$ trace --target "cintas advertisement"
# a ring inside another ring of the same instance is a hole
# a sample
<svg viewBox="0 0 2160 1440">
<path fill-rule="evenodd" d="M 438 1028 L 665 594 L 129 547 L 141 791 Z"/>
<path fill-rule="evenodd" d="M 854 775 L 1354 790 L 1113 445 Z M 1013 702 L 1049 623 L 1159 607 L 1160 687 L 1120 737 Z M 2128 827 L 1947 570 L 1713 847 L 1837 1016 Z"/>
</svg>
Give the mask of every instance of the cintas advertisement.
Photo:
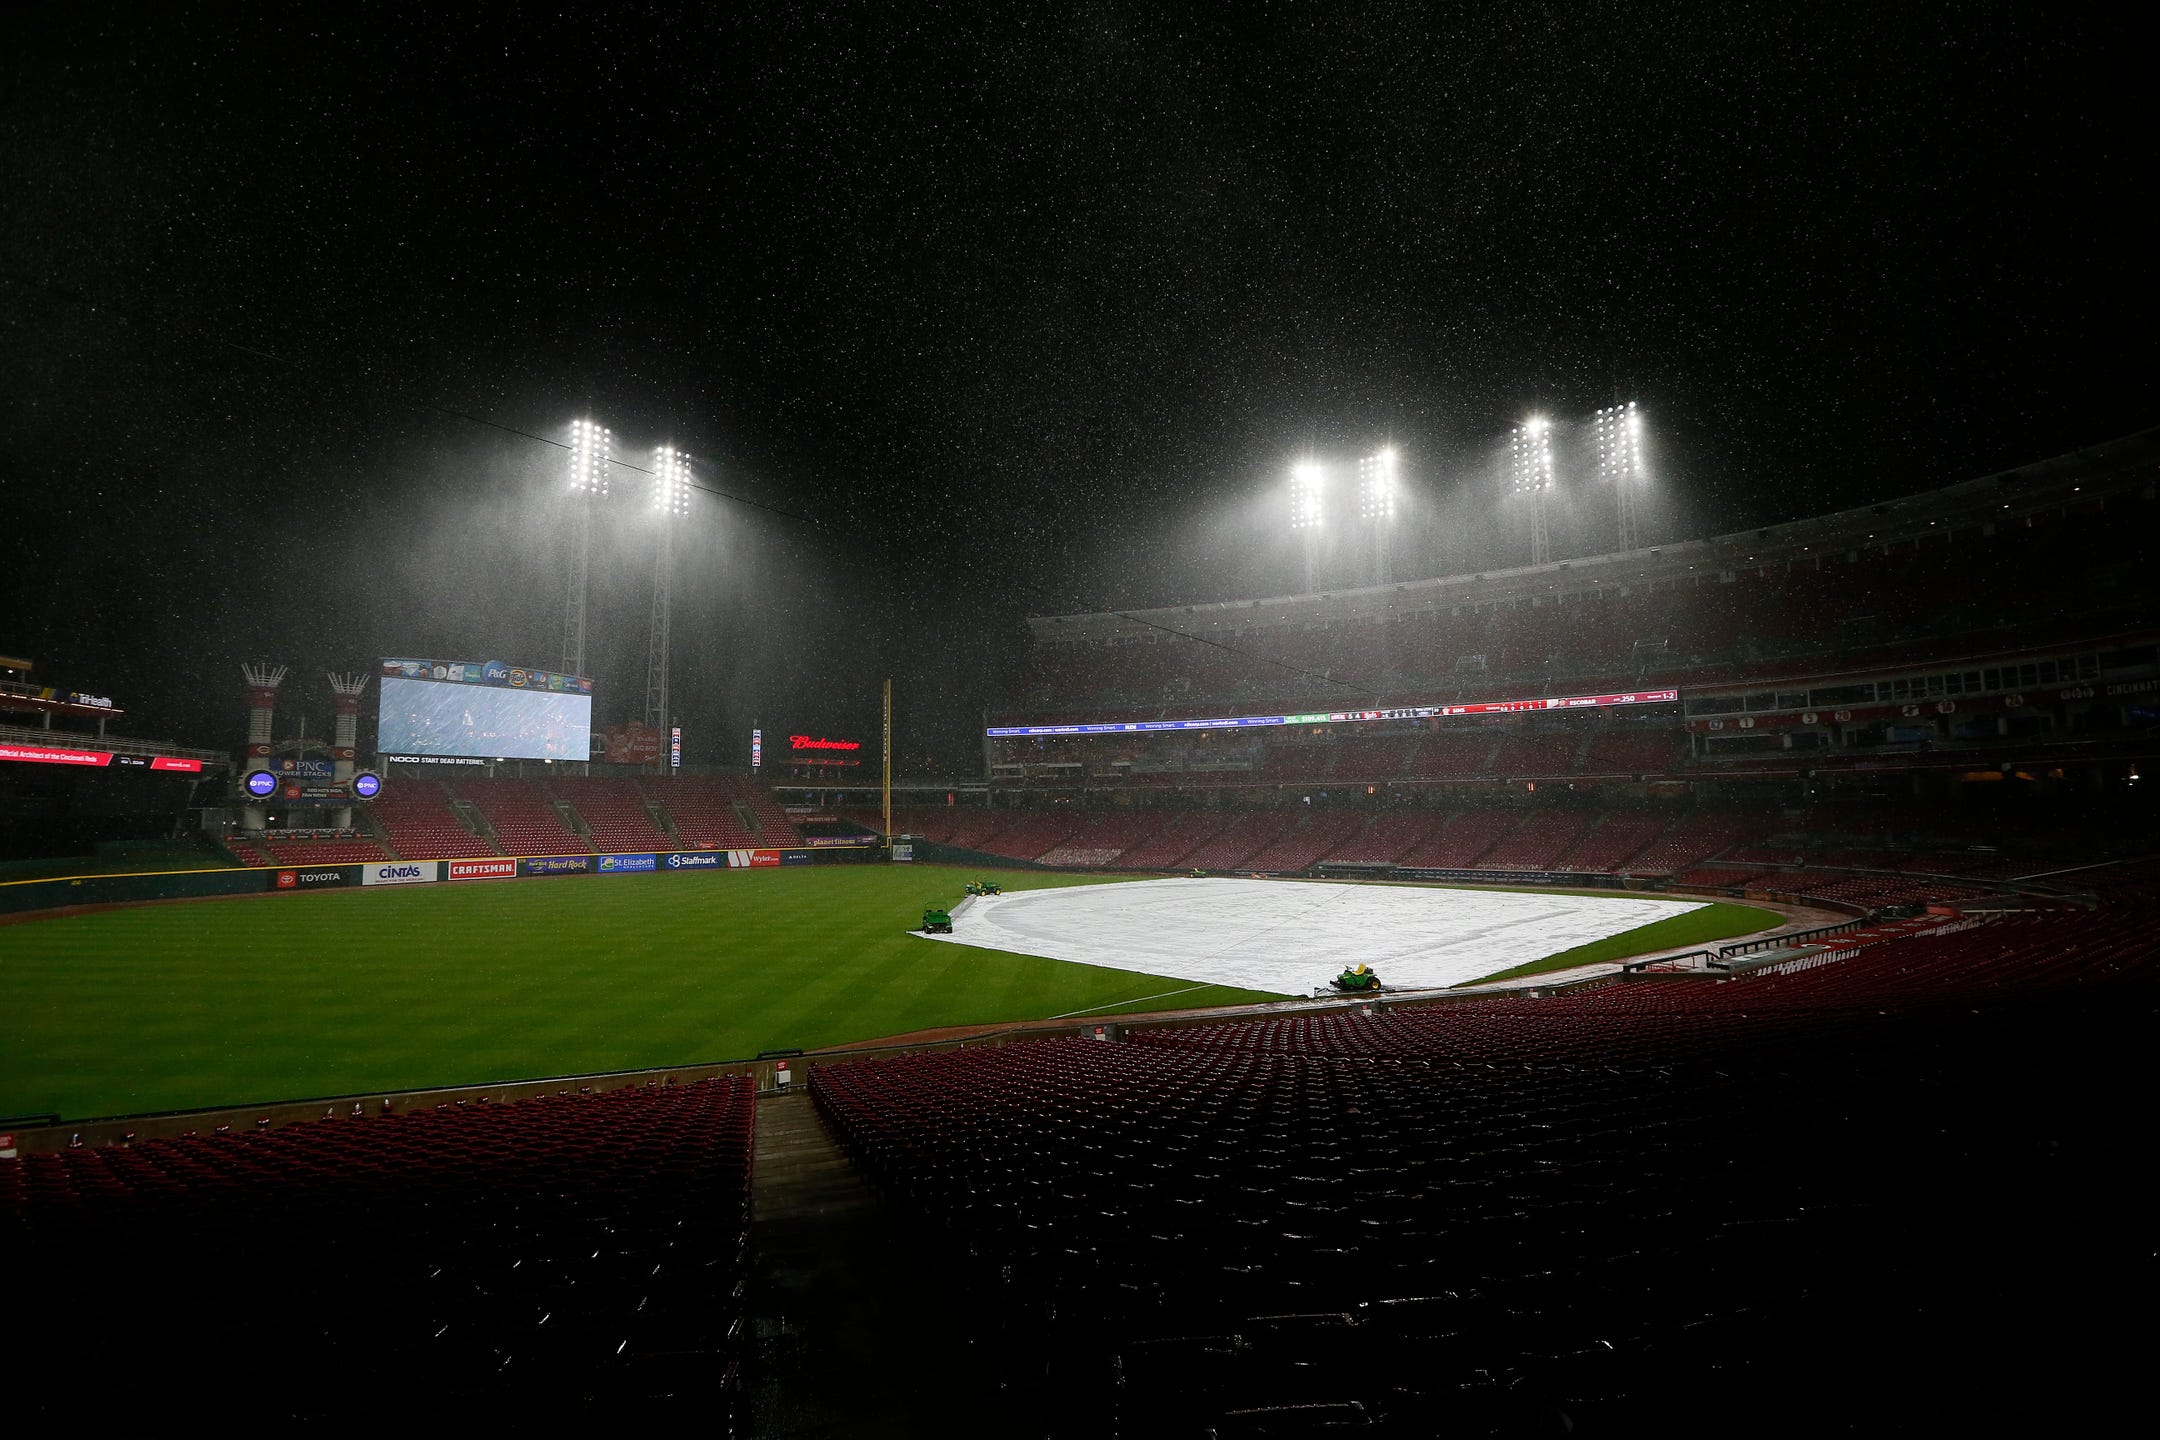
<svg viewBox="0 0 2160 1440">
<path fill-rule="evenodd" d="M 403 861 L 372 863 L 362 867 L 362 884 L 368 886 L 432 883 L 440 878 L 441 861 Z"/>
</svg>

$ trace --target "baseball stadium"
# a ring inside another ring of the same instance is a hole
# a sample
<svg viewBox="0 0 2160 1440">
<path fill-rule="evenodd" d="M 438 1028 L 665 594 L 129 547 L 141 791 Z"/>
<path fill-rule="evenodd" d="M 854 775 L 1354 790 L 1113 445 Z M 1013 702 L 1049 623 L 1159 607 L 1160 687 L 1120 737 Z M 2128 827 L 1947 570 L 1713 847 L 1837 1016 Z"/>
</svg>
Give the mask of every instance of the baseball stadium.
<svg viewBox="0 0 2160 1440">
<path fill-rule="evenodd" d="M 39 1300 L 27 1371 L 151 1424 L 221 1355 L 250 1357 L 216 1402 L 241 1414 L 337 1425 L 414 1397 L 457 1416 L 717 1417 L 747 1433 L 809 1433 L 856 1408 L 923 1414 L 922 1367 L 958 1352 L 933 1405 L 954 1433 L 1207 1434 L 1630 1432 L 1652 1413 L 1690 1432 L 1784 1384 L 1802 1421 L 1827 1426 L 1896 1372 L 2014 1409 L 2053 1394 L 2064 1366 L 2103 1368 L 2129 1334 L 2077 1299 L 2120 1263 L 2124 1221 L 2085 1209 L 2119 1175 L 2154 988 L 2153 840 L 2155 439 L 2150 436 L 1776 528 L 1492 572 L 1154 611 L 1035 616 L 1023 679 L 983 727 L 981 771 L 894 783 L 890 733 L 752 736 L 741 765 L 687 766 L 657 726 L 592 727 L 601 695 L 577 670 L 394 655 L 327 678 L 328 741 L 275 739 L 302 678 L 267 660 L 234 676 L 232 749 L 137 737 L 97 682 L 10 658 L 0 750 L 19 832 L 133 834 L 10 864 L 0 887 L 5 1183 L 20 1278 Z M 783 1317 L 817 1360 L 775 1362 Z M 1345 707 L 1338 675 L 1380 678 Z"/>
</svg>

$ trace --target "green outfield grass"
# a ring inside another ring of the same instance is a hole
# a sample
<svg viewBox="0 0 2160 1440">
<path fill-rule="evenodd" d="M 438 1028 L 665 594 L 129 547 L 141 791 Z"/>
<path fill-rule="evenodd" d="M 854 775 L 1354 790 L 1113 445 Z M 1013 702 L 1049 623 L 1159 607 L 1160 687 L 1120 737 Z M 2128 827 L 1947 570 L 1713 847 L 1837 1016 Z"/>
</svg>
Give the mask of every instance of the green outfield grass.
<svg viewBox="0 0 2160 1440">
<path fill-rule="evenodd" d="M 0 926 L 0 1116 L 51 1113 L 77 1118 L 746 1058 L 766 1049 L 811 1049 L 944 1026 L 1000 1024 L 1068 1015 L 1253 1003 L 1281 996 L 910 938 L 924 905 L 955 903 L 966 877 L 996 872 L 1008 889 L 1119 882 L 1110 876 L 847 865 L 690 876 L 659 875 L 342 890 L 117 908 Z M 1778 917 L 1749 907 L 1716 904 L 1506 973 L 1523 974 L 1753 931 Z"/>
<path fill-rule="evenodd" d="M 330 891 L 123 908 L 0 926 L 0 1115 L 54 1113 L 73 1118 L 744 1058 L 768 1048 L 814 1048 L 933 1027 L 1022 1021 L 1142 1001 L 1147 1009 L 1247 1003 L 1277 996 L 909 938 L 926 902 L 954 903 L 972 870 L 845 865 L 693 876 L 657 875 Z M 1004 872 L 1008 890 L 1101 882 L 1096 877 Z"/>
<path fill-rule="evenodd" d="M 1691 910 L 1466 983 L 1473 984 L 1545 974 L 1595 963 L 1614 961 L 1649 952 L 1697 946 L 1763 931 L 1782 922 L 1782 915 L 1756 907 L 1716 902 Z"/>
</svg>

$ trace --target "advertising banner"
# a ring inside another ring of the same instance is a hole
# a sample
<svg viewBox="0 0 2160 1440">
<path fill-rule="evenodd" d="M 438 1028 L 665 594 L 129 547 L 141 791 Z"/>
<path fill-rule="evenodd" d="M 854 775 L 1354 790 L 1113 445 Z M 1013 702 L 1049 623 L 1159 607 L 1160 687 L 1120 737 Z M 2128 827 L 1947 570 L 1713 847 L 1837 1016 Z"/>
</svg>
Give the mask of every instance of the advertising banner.
<svg viewBox="0 0 2160 1440">
<path fill-rule="evenodd" d="M 525 876 L 550 876 L 592 873 L 594 856 L 586 855 L 530 857 L 517 860 L 518 874 Z"/>
<path fill-rule="evenodd" d="M 273 767 L 280 776 L 300 781 L 316 781 L 326 784 L 334 780 L 334 762 L 330 760 L 316 759 L 285 758 L 277 761 Z"/>
<path fill-rule="evenodd" d="M 804 837 L 804 845 L 814 848 L 856 848 L 873 844 L 873 837 L 865 835 L 851 834 L 849 835 L 808 835 Z"/>
<path fill-rule="evenodd" d="M 362 867 L 362 883 L 368 886 L 431 883 L 439 879 L 440 861 L 399 861 L 372 864 Z"/>
<path fill-rule="evenodd" d="M 445 862 L 447 880 L 515 879 L 519 873 L 518 861 L 510 858 L 489 858 L 485 859 L 453 860 Z"/>
<path fill-rule="evenodd" d="M 913 862 L 913 848 L 912 843 L 894 843 L 891 848 L 891 857 L 894 862 Z"/>
<path fill-rule="evenodd" d="M 730 868 L 757 868 L 776 867 L 781 864 L 781 852 L 776 849 L 737 849 L 723 852 L 727 857 L 727 863 Z"/>
<path fill-rule="evenodd" d="M 1678 702 L 1679 692 L 1673 688 L 1586 696 L 1544 697 L 1484 702 L 1380 709 L 1319 712 L 1286 715 L 1218 717 L 1169 720 L 991 727 L 983 731 L 988 738 L 1017 738 L 1207 730 L 1211 729 L 1374 722 L 1523 713 Z"/>
<path fill-rule="evenodd" d="M 784 866 L 807 865 L 813 863 L 813 856 L 809 850 L 788 850 L 781 853 L 781 862 Z"/>
<path fill-rule="evenodd" d="M 145 768 L 156 771 L 200 773 L 203 768 L 202 761 L 161 756 L 152 757 L 36 744 L 0 743 L 0 760 L 93 767 Z"/>
<path fill-rule="evenodd" d="M 660 857 L 662 866 L 667 870 L 676 871 L 727 868 L 728 862 L 724 853 L 716 851 L 670 853 Z"/>
<path fill-rule="evenodd" d="M 656 870 L 658 857 L 654 854 L 614 854 L 598 856 L 597 873 L 620 873 L 651 872 Z"/>
<path fill-rule="evenodd" d="M 281 869 L 271 875 L 271 889 L 278 891 L 288 891 L 345 886 L 353 883 L 360 873 L 357 867 L 338 867 L 307 869 Z"/>
</svg>

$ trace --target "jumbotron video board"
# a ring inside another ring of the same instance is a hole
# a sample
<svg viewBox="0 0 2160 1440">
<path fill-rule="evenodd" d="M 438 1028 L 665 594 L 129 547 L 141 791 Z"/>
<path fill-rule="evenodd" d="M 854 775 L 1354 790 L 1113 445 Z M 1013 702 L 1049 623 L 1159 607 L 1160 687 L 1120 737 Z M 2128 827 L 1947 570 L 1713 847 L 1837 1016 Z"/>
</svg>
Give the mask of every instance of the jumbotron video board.
<svg viewBox="0 0 2160 1440">
<path fill-rule="evenodd" d="M 592 684 L 591 679 L 497 661 L 451 661 L 385 657 L 380 668 L 377 751 L 386 757 L 464 756 L 477 758 L 583 760 L 590 759 Z"/>
</svg>

